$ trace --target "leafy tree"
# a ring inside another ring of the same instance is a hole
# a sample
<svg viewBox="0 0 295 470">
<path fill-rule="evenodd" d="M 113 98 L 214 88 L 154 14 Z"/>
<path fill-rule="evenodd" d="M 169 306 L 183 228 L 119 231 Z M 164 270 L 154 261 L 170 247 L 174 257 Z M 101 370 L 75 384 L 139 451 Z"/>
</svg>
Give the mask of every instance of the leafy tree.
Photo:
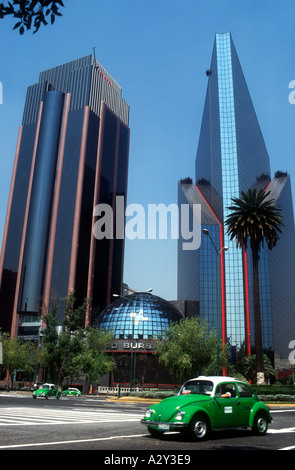
<svg viewBox="0 0 295 470">
<path fill-rule="evenodd" d="M 227 231 L 231 239 L 236 239 L 236 245 L 246 250 L 249 241 L 252 254 L 253 274 L 254 321 L 255 325 L 255 347 L 257 366 L 257 381 L 264 383 L 264 370 L 262 346 L 261 320 L 260 307 L 259 284 L 259 272 L 258 268 L 260 247 L 266 242 L 270 250 L 275 246 L 279 238 L 278 233 L 281 233 L 283 225 L 281 210 L 275 205 L 275 201 L 269 198 L 270 193 L 261 190 L 257 193 L 256 189 L 249 189 L 246 193 L 242 192 L 240 198 L 233 198 L 233 205 L 228 208 L 231 212 L 226 219 Z"/>
<path fill-rule="evenodd" d="M 45 327 L 42 333 L 42 343 L 41 348 L 31 341 L 22 341 L 4 334 L 0 337 L 3 347 L 3 369 L 7 371 L 11 381 L 15 370 L 20 369 L 29 377 L 37 367 L 46 365 L 48 377 L 50 381 L 62 384 L 65 378 L 69 377 L 73 379 L 86 374 L 91 382 L 97 382 L 100 376 L 106 374 L 115 368 L 114 358 L 104 353 L 113 338 L 111 333 L 103 331 L 90 327 L 86 329 L 82 328 L 88 303 L 86 299 L 81 306 L 75 307 L 75 299 L 71 294 L 66 300 L 64 326 L 62 332 L 57 317 L 57 306 L 55 305 L 44 315 Z"/>
<path fill-rule="evenodd" d="M 210 330 L 208 322 L 201 322 L 198 316 L 190 318 L 185 318 L 171 325 L 169 330 L 166 331 L 162 339 L 157 342 L 156 353 L 159 357 L 159 362 L 163 363 L 167 369 L 172 374 L 176 381 L 180 382 L 198 374 L 208 367 L 213 358 L 217 353 L 217 338 L 214 330 Z"/>
<path fill-rule="evenodd" d="M 59 325 L 57 318 L 57 307 L 55 304 L 44 317 L 46 327 L 43 332 L 43 344 L 47 359 L 47 363 L 49 370 L 49 377 L 51 381 L 61 384 L 65 377 L 69 376 L 73 378 L 76 374 L 73 359 L 76 355 L 81 353 L 83 349 L 83 341 L 84 335 L 82 325 L 88 302 L 84 301 L 83 305 L 75 308 L 75 299 L 73 295 L 69 295 L 65 300 L 65 309 L 64 328 L 60 332 Z"/>
<path fill-rule="evenodd" d="M 222 371 L 220 366 L 217 362 L 221 364 L 223 369 L 225 369 L 228 376 L 232 376 L 233 375 L 232 371 L 234 370 L 233 366 L 229 363 L 228 354 L 229 349 L 228 345 L 223 343 L 222 339 L 220 339 L 219 350 L 219 359 L 217 359 L 217 337 L 216 340 L 216 346 L 212 349 L 212 353 L 211 358 L 209 364 L 202 369 L 202 374 L 207 376 L 212 375 L 216 375 L 217 368 L 221 370 L 218 375 L 222 375 Z"/>
<path fill-rule="evenodd" d="M 0 20 L 9 15 L 17 20 L 13 29 L 18 29 L 20 34 L 24 34 L 25 30 L 30 30 L 33 26 L 35 29 L 33 33 L 37 32 L 42 24 L 45 26 L 48 24 L 48 18 L 52 25 L 55 21 L 56 16 L 63 16 L 60 12 L 60 7 L 64 7 L 62 0 L 10 0 L 12 1 L 0 2 Z"/>
<path fill-rule="evenodd" d="M 30 376 L 33 372 L 38 362 L 38 358 L 37 347 L 34 343 L 22 341 L 16 338 L 11 338 L 8 334 L 4 333 L 1 338 L 2 343 L 3 347 L 3 366 L 9 374 L 9 379 L 11 382 L 11 387 L 13 387 L 13 375 L 14 371 L 19 369 L 23 370 L 25 375 Z"/>
<path fill-rule="evenodd" d="M 65 311 L 64 325 L 66 330 L 72 332 L 76 331 L 83 328 L 85 323 L 85 316 L 87 307 L 89 303 L 89 300 L 85 299 L 82 305 L 76 307 L 76 300 L 72 292 L 65 300 L 64 298 L 66 304 Z"/>
<path fill-rule="evenodd" d="M 44 321 L 46 326 L 42 333 L 42 344 L 43 350 L 45 354 L 46 360 L 46 364 L 48 368 L 48 373 L 50 380 L 54 382 L 58 370 L 60 370 L 62 358 L 60 356 L 60 350 L 58 349 L 59 339 L 58 328 L 59 324 L 56 316 L 57 314 L 57 307 L 53 306 L 44 317 Z"/>
<path fill-rule="evenodd" d="M 90 383 L 98 382 L 100 376 L 104 375 L 110 372 L 115 368 L 116 364 L 112 356 L 105 354 L 105 351 L 113 339 L 113 334 L 109 332 L 90 327 L 88 327 L 85 332 L 84 350 L 80 354 L 75 357 L 74 362 L 77 369 L 81 374 L 85 374 L 88 376 Z"/>
<path fill-rule="evenodd" d="M 112 370 L 116 363 L 107 355 L 103 353 L 114 336 L 109 333 L 90 327 L 83 329 L 85 315 L 88 303 L 87 298 L 81 306 L 75 307 L 76 300 L 73 295 L 69 295 L 65 300 L 65 318 L 63 323 L 64 327 L 62 331 L 58 334 L 57 308 L 53 307 L 45 316 L 46 327 L 43 332 L 43 345 L 45 350 L 49 372 L 50 380 L 61 385 L 68 376 L 71 380 L 84 374 L 88 376 L 91 382 L 96 382 L 100 376 Z"/>
</svg>

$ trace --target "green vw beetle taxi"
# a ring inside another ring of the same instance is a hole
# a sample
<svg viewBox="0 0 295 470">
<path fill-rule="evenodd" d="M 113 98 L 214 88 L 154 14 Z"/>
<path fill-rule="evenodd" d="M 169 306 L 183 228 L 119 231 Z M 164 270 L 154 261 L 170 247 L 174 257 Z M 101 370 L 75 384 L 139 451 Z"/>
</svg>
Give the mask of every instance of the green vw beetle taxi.
<svg viewBox="0 0 295 470">
<path fill-rule="evenodd" d="M 62 394 L 62 396 L 75 396 L 77 397 L 82 395 L 81 391 L 79 389 L 71 387 L 67 388 L 69 389 L 63 391 Z"/>
<path fill-rule="evenodd" d="M 60 392 L 57 388 L 55 384 L 47 383 L 43 384 L 42 384 L 38 389 L 33 392 L 33 399 L 37 399 L 35 398 L 40 397 L 47 399 L 51 396 L 56 397 L 58 400 L 60 397 Z"/>
<path fill-rule="evenodd" d="M 258 399 L 256 395 L 249 385 L 242 381 L 229 377 L 207 377 L 201 376 L 190 380 L 185 383 L 177 396 L 164 399 L 159 403 L 148 408 L 141 423 L 145 425 L 152 436 L 159 437 L 163 432 L 172 431 L 188 432 L 196 440 L 204 440 L 210 432 L 221 429 L 250 427 L 256 435 L 264 435 L 267 431 L 268 425 L 272 420 L 268 407 Z"/>
</svg>

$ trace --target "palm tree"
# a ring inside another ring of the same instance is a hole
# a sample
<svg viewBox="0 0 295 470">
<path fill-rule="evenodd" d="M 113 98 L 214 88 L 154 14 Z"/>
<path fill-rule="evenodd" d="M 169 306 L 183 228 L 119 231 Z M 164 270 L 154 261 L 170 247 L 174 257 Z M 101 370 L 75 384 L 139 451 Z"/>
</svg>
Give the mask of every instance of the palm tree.
<svg viewBox="0 0 295 470">
<path fill-rule="evenodd" d="M 243 358 L 242 363 L 244 369 L 244 373 L 245 377 L 249 380 L 253 379 L 255 384 L 255 379 L 257 374 L 256 371 L 256 355 L 254 354 Z M 264 366 L 264 370 L 265 376 L 269 377 L 271 376 L 275 376 L 275 370 L 272 365 L 271 361 L 267 355 L 268 354 L 264 354 L 263 356 Z"/>
<path fill-rule="evenodd" d="M 275 246 L 279 238 L 278 233 L 281 233 L 283 225 L 281 209 L 275 205 L 275 201 L 269 198 L 270 193 L 263 190 L 249 189 L 247 193 L 241 192 L 241 198 L 232 198 L 233 205 L 228 208 L 231 212 L 226 219 L 227 231 L 231 240 L 236 237 L 236 246 L 246 249 L 249 241 L 252 254 L 253 268 L 253 287 L 254 309 L 255 341 L 255 346 L 257 366 L 257 383 L 264 383 L 264 373 L 261 326 L 260 309 L 259 284 L 259 273 L 258 268 L 260 247 L 266 242 L 270 250 Z"/>
</svg>

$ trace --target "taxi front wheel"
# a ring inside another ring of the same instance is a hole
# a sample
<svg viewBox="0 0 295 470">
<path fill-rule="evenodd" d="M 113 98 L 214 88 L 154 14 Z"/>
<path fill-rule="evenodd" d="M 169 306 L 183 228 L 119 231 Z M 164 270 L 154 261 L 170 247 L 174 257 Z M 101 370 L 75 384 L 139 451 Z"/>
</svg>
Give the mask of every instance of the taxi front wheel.
<svg viewBox="0 0 295 470">
<path fill-rule="evenodd" d="M 189 432 L 192 437 L 197 441 L 204 440 L 207 438 L 210 430 L 210 428 L 208 420 L 203 414 L 198 414 L 196 415 L 195 415 L 191 422 L 189 426 Z"/>
</svg>

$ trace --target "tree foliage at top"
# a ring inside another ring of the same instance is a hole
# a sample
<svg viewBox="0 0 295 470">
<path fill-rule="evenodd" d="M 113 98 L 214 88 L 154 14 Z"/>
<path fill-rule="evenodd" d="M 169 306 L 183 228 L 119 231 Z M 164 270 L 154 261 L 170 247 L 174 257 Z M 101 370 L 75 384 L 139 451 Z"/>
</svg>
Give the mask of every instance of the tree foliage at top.
<svg viewBox="0 0 295 470">
<path fill-rule="evenodd" d="M 13 0 L 0 3 L 0 20 L 7 16 L 11 16 L 16 19 L 16 22 L 13 29 L 18 29 L 21 36 L 26 30 L 30 30 L 33 26 L 34 30 L 33 33 L 37 33 L 41 25 L 47 26 L 49 20 L 52 25 L 55 21 L 56 16 L 63 16 L 60 12 L 60 7 L 64 7 L 62 0 Z"/>
<path fill-rule="evenodd" d="M 251 250 L 258 253 L 265 240 L 270 250 L 275 246 L 279 238 L 278 234 L 282 232 L 283 222 L 283 216 L 280 208 L 276 205 L 274 200 L 269 198 L 270 193 L 263 190 L 258 191 L 255 189 L 250 189 L 246 192 L 241 192 L 241 198 L 232 198 L 233 205 L 228 208 L 231 212 L 226 219 L 227 231 L 231 239 L 235 238 L 237 246 L 243 247 L 247 248 L 247 244 L 249 239 Z"/>
</svg>

